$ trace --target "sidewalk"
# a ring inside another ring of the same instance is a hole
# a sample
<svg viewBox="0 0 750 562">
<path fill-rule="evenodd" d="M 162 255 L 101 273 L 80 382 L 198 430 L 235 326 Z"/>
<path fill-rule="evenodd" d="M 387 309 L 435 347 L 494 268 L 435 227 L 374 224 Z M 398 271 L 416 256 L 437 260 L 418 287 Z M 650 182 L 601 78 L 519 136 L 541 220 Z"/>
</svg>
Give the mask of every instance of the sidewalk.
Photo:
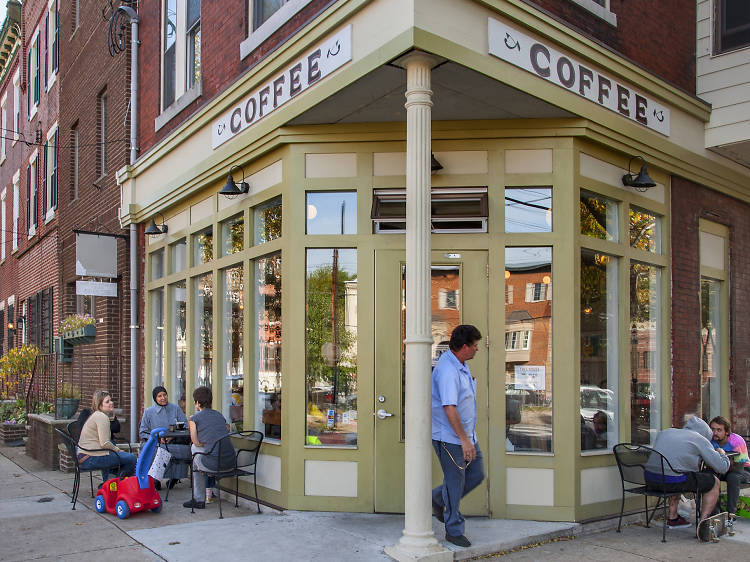
<svg viewBox="0 0 750 562">
<path fill-rule="evenodd" d="M 304 560 L 317 559 L 356 561 L 389 560 L 382 548 L 397 541 L 403 528 L 403 517 L 397 515 L 280 511 L 263 506 L 259 515 L 254 503 L 240 500 L 240 508 L 235 508 L 232 501 L 223 502 L 224 520 L 218 519 L 218 506 L 214 503 L 192 514 L 181 505 L 191 494 L 185 481 L 171 491 L 169 500 L 159 514 L 141 513 L 124 520 L 94 511 L 87 474 L 82 476 L 78 507 L 72 512 L 69 494 L 72 488 L 72 475 L 48 470 L 25 454 L 24 448 L 0 448 L 0 561 L 41 560 L 99 561 L 104 557 L 117 560 L 221 561 L 242 557 L 252 560 Z M 615 557 L 625 560 L 681 560 L 714 556 L 746 558 L 750 541 L 750 521 L 740 521 L 737 537 L 722 540 L 719 545 L 698 544 L 691 529 L 669 531 L 666 545 L 661 542 L 661 527 L 646 529 L 638 525 L 627 527 L 621 535 L 613 531 L 597 532 L 602 526 L 611 529 L 612 521 L 596 525 L 471 518 L 467 522 L 467 534 L 475 545 L 468 549 L 460 549 L 449 544 L 458 560 L 508 551 L 520 546 L 542 544 L 534 548 L 508 553 L 503 559 L 532 560 L 551 555 L 563 560 L 600 560 Z M 442 541 L 444 537 L 443 527 L 434 520 L 436 537 Z"/>
</svg>

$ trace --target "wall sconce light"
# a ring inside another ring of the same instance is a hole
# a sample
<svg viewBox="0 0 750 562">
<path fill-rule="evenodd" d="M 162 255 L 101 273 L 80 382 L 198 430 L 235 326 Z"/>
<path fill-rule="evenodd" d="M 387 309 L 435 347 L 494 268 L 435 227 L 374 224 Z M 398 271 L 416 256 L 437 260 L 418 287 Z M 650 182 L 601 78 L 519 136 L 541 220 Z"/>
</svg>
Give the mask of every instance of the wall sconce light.
<svg viewBox="0 0 750 562">
<path fill-rule="evenodd" d="M 434 153 L 431 153 L 431 171 L 433 174 L 443 169 L 443 168 L 442 164 L 438 161 L 434 155 Z"/>
<path fill-rule="evenodd" d="M 16 326 L 13 328 L 14 332 L 19 329 L 21 329 L 24 324 L 25 320 L 25 316 L 20 314 L 17 318 L 16 322 Z M 13 322 L 9 323 L 9 328 L 11 328 L 11 323 Z"/>
<path fill-rule="evenodd" d="M 164 221 L 164 216 L 160 213 L 156 214 L 161 215 L 162 221 L 161 228 L 156 224 L 153 215 L 143 234 L 148 236 L 159 235 L 167 233 L 168 228 Z"/>
<path fill-rule="evenodd" d="M 15 325 L 12 320 L 7 323 L 7 329 L 10 331 L 15 332 L 16 329 Z"/>
<path fill-rule="evenodd" d="M 647 171 L 645 159 L 641 156 L 635 156 L 630 159 L 628 166 L 628 173 L 622 176 L 622 181 L 623 185 L 633 187 L 637 192 L 646 192 L 650 187 L 654 187 L 656 184 L 650 177 Z M 636 177 L 631 171 L 631 165 L 634 159 L 640 159 L 642 163 L 640 171 Z"/>
<path fill-rule="evenodd" d="M 250 186 L 245 180 L 244 170 L 238 165 L 235 165 L 230 168 L 225 185 L 223 187 L 218 193 L 231 199 L 243 194 L 248 194 Z M 234 182 L 232 172 L 236 169 L 242 170 L 243 177 L 239 186 Z"/>
</svg>

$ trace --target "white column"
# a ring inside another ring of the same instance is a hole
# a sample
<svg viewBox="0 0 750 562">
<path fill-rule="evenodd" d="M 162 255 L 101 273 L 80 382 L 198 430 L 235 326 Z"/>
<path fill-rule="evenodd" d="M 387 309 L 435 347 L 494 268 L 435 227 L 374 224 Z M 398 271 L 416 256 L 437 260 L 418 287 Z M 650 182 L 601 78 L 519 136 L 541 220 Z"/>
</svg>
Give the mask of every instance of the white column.
<svg viewBox="0 0 750 562">
<path fill-rule="evenodd" d="M 406 109 L 407 113 L 406 190 L 406 318 L 405 475 L 405 524 L 402 536 L 398 543 L 385 549 L 386 553 L 397 560 L 453 560 L 453 554 L 436 541 L 432 528 L 431 495 L 432 469 L 431 416 L 431 286 L 430 281 L 431 223 L 431 122 L 432 92 L 430 88 L 431 69 L 437 62 L 436 58 L 421 52 L 412 52 L 398 61 L 407 71 Z"/>
</svg>

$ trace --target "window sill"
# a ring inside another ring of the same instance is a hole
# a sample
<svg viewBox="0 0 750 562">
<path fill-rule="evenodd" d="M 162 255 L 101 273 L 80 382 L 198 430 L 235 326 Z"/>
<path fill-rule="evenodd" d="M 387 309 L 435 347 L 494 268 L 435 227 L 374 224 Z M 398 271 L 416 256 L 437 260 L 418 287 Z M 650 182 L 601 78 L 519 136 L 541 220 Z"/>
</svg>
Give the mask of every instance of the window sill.
<svg viewBox="0 0 750 562">
<path fill-rule="evenodd" d="M 505 454 L 515 456 L 524 456 L 547 457 L 553 457 L 556 455 L 551 452 L 545 452 L 523 451 L 508 451 L 506 450 Z"/>
<path fill-rule="evenodd" d="M 36 227 L 32 227 L 32 228 L 28 230 L 27 235 L 28 235 L 28 239 L 30 240 L 35 236 L 36 232 Z"/>
<path fill-rule="evenodd" d="M 245 58 L 296 14 L 312 1 L 310 0 L 290 0 L 278 10 L 267 20 L 244 40 L 240 44 L 240 60 Z"/>
<path fill-rule="evenodd" d="M 187 91 L 168 107 L 164 109 L 160 115 L 155 118 L 154 122 L 155 132 L 158 131 L 168 123 L 191 103 L 201 96 L 202 92 L 202 82 L 199 82 Z"/>
<path fill-rule="evenodd" d="M 5 160 L 6 162 L 6 157 L 4 154 L 0 159 L 0 165 L 4 164 Z"/>
<path fill-rule="evenodd" d="M 28 121 L 30 121 L 36 116 L 38 109 L 38 102 L 32 109 L 27 118 Z"/>
<path fill-rule="evenodd" d="M 52 77 L 48 80 L 47 86 L 45 91 L 48 93 L 56 81 L 57 75 L 57 71 L 53 71 Z"/>
<path fill-rule="evenodd" d="M 45 217 L 45 225 L 52 221 L 54 219 L 55 215 L 55 209 L 51 208 L 47 213 Z"/>
<path fill-rule="evenodd" d="M 593 0 L 569 0 L 578 5 L 584 9 L 599 17 L 614 27 L 617 27 L 617 16 L 607 8 L 599 4 Z"/>
<path fill-rule="evenodd" d="M 583 451 L 581 452 L 581 456 L 586 456 L 584 457 L 593 456 L 612 455 L 613 451 L 610 449 L 600 449 L 598 450 L 593 450 Z"/>
</svg>

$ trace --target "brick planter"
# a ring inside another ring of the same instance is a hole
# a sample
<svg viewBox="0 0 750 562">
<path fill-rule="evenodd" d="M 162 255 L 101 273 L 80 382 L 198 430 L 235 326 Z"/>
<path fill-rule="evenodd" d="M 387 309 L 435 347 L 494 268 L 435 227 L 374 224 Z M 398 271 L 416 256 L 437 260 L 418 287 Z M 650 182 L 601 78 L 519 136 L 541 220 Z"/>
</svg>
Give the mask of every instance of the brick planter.
<svg viewBox="0 0 750 562">
<path fill-rule="evenodd" d="M 13 424 L 4 422 L 0 424 L 0 442 L 6 443 L 21 440 L 27 436 L 27 430 L 25 424 Z"/>
<path fill-rule="evenodd" d="M 26 454 L 31 457 L 39 461 L 50 469 L 58 469 L 59 455 L 57 445 L 62 442 L 62 438 L 54 431 L 55 426 L 63 430 L 71 420 L 55 420 L 53 415 L 45 414 L 29 414 L 29 424 L 30 428 L 26 444 Z"/>
</svg>

